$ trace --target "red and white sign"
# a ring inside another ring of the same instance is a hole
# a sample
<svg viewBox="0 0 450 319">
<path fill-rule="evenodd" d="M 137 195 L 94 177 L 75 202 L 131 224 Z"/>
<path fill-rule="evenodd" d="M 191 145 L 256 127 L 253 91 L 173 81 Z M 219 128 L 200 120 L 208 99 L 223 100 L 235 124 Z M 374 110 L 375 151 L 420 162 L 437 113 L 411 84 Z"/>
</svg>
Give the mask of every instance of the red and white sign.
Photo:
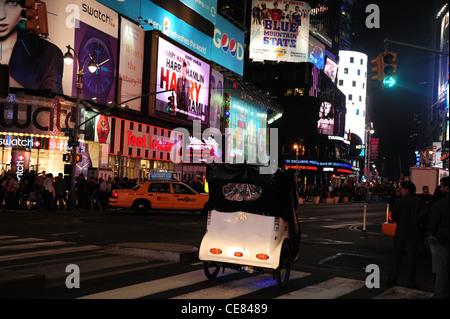
<svg viewBox="0 0 450 319">
<path fill-rule="evenodd" d="M 115 131 L 111 132 L 111 136 L 110 153 L 115 154 L 121 153 L 124 156 L 129 156 L 148 159 L 164 160 L 169 161 L 170 159 L 170 152 L 177 138 L 173 137 L 172 130 L 161 128 L 154 126 L 113 117 L 111 119 L 112 127 L 115 127 Z"/>
<path fill-rule="evenodd" d="M 11 159 L 11 168 L 12 172 L 16 174 L 17 180 L 20 183 L 25 171 L 29 169 L 31 155 L 31 151 L 16 150 L 12 150 Z"/>
</svg>

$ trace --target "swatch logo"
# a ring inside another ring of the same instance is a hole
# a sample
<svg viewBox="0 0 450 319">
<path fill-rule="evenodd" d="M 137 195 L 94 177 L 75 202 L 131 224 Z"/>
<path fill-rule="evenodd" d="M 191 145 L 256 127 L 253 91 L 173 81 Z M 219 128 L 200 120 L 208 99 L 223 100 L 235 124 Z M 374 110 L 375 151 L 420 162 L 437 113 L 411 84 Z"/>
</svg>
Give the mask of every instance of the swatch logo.
<svg viewBox="0 0 450 319">
<path fill-rule="evenodd" d="M 228 53 L 229 52 L 232 57 L 237 59 L 238 60 L 243 60 L 244 54 L 243 45 L 235 40 L 234 38 L 229 39 L 231 38 L 225 33 L 221 34 L 223 33 L 218 29 L 216 28 L 214 32 L 214 44 L 219 50 L 221 47 L 224 53 Z"/>
</svg>

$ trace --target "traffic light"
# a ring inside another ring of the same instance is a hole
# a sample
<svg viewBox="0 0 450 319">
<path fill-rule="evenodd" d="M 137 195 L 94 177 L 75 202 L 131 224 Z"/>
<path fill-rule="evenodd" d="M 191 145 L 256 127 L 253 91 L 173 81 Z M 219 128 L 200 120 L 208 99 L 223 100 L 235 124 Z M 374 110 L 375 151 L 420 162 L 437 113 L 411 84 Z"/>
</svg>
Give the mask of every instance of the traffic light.
<svg viewBox="0 0 450 319">
<path fill-rule="evenodd" d="M 77 154 L 76 157 L 76 162 L 82 162 L 82 155 L 81 154 Z"/>
<path fill-rule="evenodd" d="M 225 96 L 225 102 L 223 118 L 224 118 L 224 124 L 225 128 L 227 128 L 229 127 L 230 117 L 230 93 L 226 93 Z"/>
<path fill-rule="evenodd" d="M 371 58 L 371 63 L 373 66 L 371 70 L 374 74 L 371 76 L 371 80 L 376 81 L 380 81 L 382 80 L 383 64 L 382 56 L 380 53 L 376 58 L 372 59 Z"/>
<path fill-rule="evenodd" d="M 26 22 L 26 31 L 36 33 L 37 31 L 37 12 L 36 7 L 35 0 L 21 0 L 20 5 L 20 6 L 24 8 L 24 9 L 21 13 L 22 17 L 27 19 Z"/>
<path fill-rule="evenodd" d="M 21 13 L 22 17 L 27 19 L 25 23 L 26 26 L 25 29 L 27 32 L 34 33 L 38 34 L 44 37 L 48 37 L 48 31 L 47 10 L 46 5 L 43 1 L 39 0 L 21 0 L 19 5 L 25 9 Z M 37 8 L 35 7 L 37 2 Z"/>
<path fill-rule="evenodd" d="M 392 87 L 394 86 L 396 82 L 397 70 L 397 54 L 393 52 L 384 52 L 383 54 L 382 52 L 383 62 L 383 78 L 382 82 L 383 88 L 386 87 Z"/>
<path fill-rule="evenodd" d="M 44 2 L 38 1 L 39 2 L 40 2 L 37 7 L 38 25 L 38 34 L 44 37 L 48 37 L 48 30 L 47 11 L 46 5 Z"/>
<path fill-rule="evenodd" d="M 168 101 L 169 99 L 168 105 L 166 111 L 169 113 L 174 113 L 175 111 L 174 101 L 174 97 L 172 94 L 170 97 L 169 95 Z"/>
</svg>

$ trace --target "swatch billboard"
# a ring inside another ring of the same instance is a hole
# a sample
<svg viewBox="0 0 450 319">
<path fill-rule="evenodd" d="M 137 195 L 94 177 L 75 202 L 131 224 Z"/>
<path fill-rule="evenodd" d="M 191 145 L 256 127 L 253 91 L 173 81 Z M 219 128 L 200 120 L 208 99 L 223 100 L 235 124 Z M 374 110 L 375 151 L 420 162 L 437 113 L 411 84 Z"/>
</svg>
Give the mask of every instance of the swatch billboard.
<svg viewBox="0 0 450 319">
<path fill-rule="evenodd" d="M 13 47 L 11 54 L 0 54 L 0 63 L 9 64 L 11 79 L 10 83 L 11 87 L 32 89 L 73 96 L 77 94 L 75 84 L 78 71 L 84 63 L 85 75 L 83 79 L 82 99 L 88 99 L 96 96 L 102 102 L 113 101 L 115 97 L 115 80 L 117 65 L 117 42 L 119 26 L 118 14 L 112 10 L 93 0 L 46 0 L 49 37 L 45 39 L 35 34 L 27 34 L 24 29 L 25 21 L 20 15 L 23 9 L 19 4 L 19 1 L 7 1 L 8 17 L 15 17 L 12 27 L 0 32 L 0 47 Z M 74 49 L 78 58 L 74 59 L 75 63 L 67 66 L 63 61 L 63 54 L 67 52 L 68 44 Z M 89 55 L 90 53 L 98 64 L 103 63 L 94 75 L 87 71 Z"/>
</svg>

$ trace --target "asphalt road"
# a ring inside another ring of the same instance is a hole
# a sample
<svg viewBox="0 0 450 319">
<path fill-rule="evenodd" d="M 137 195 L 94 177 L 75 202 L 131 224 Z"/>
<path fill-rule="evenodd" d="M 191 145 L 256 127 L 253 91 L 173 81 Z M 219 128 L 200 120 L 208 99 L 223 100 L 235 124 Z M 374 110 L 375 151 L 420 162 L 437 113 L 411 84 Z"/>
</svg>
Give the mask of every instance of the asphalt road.
<svg viewBox="0 0 450 319">
<path fill-rule="evenodd" d="M 379 268 L 381 288 L 375 289 L 358 289 L 345 295 L 345 299 L 369 299 L 388 289 L 386 283 L 392 256 L 392 239 L 381 234 L 381 224 L 386 220 L 386 205 L 382 203 L 354 203 L 330 205 L 322 204 L 317 205 L 309 204 L 299 206 L 297 212 L 301 227 L 302 235 L 299 259 L 291 266 L 294 272 L 313 274 L 315 279 L 344 278 L 364 282 L 371 273 L 366 266 L 375 265 Z M 123 243 L 153 243 L 176 244 L 199 247 L 206 227 L 206 217 L 195 212 L 176 212 L 162 211 L 145 214 L 137 214 L 129 210 L 110 210 L 92 212 L 68 211 L 41 212 L 33 211 L 0 211 L 0 237 L 31 238 L 65 243 L 69 242 L 81 247 L 96 247 L 95 256 L 81 257 L 84 266 L 94 268 L 93 263 L 106 263 L 97 258 L 104 255 L 103 249 L 108 246 Z M 122 266 L 116 266 L 115 272 L 120 272 L 120 276 L 115 277 L 117 284 L 125 285 L 158 278 L 164 274 L 171 275 L 179 274 L 188 270 L 201 269 L 201 263 L 169 263 L 163 260 L 144 260 L 131 256 L 119 256 Z M 18 258 L 13 258 L 9 261 L 2 262 L 2 256 L 13 256 L 12 246 L 0 247 L 0 270 L 15 270 L 23 272 L 44 271 L 49 279 L 57 276 L 52 274 L 57 263 L 69 263 L 67 256 L 55 257 L 50 261 L 43 257 L 22 261 Z M 53 288 L 37 297 L 52 298 L 75 298 L 84 294 L 98 290 L 101 285 L 106 289 L 111 288 L 111 282 L 95 280 L 84 285 L 85 290 L 68 290 L 55 279 L 51 283 Z M 417 279 L 421 291 L 432 293 L 434 283 L 429 256 L 421 249 L 418 256 Z M 273 290 L 264 291 L 246 295 L 250 298 L 272 298 L 274 294 Z M 366 231 L 363 231 L 364 210 L 366 213 Z M 399 282 L 400 286 L 406 284 L 402 273 Z M 171 297 L 161 292 L 155 296 L 162 298 Z M 93 280 L 99 275 L 93 271 L 91 275 Z M 134 266 L 127 270 L 126 264 Z M 60 277 L 68 276 L 62 272 Z"/>
</svg>

